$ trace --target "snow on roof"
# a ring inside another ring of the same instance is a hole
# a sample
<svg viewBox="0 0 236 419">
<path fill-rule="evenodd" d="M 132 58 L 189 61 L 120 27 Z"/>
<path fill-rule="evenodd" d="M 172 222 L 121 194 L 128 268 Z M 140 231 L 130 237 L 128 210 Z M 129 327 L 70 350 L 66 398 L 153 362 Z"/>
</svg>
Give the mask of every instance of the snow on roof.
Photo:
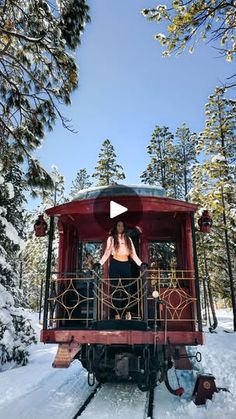
<svg viewBox="0 0 236 419">
<path fill-rule="evenodd" d="M 98 197 L 96 196 L 100 195 L 108 196 L 111 195 L 130 195 L 153 196 L 165 196 L 165 191 L 161 185 L 129 184 L 131 185 L 119 184 L 112 184 L 114 185 L 92 187 L 79 191 L 77 195 L 73 200 L 74 201 L 82 199 Z"/>
</svg>

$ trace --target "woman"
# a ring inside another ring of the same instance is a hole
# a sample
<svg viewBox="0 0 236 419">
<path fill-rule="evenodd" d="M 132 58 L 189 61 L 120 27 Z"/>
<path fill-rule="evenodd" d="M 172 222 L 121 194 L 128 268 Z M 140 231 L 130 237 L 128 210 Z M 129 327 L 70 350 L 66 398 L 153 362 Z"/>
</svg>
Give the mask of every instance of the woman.
<svg viewBox="0 0 236 419">
<path fill-rule="evenodd" d="M 112 234 L 108 237 L 105 251 L 99 263 L 102 265 L 106 262 L 110 255 L 112 255 L 109 268 L 109 278 L 131 278 L 131 270 L 129 260 L 129 255 L 139 267 L 142 263 L 142 262 L 137 255 L 132 240 L 128 235 L 126 231 L 125 225 L 123 221 L 117 221 L 113 230 Z M 123 310 L 120 306 L 121 300 L 121 294 L 115 304 L 114 304 L 119 311 Z M 126 314 L 126 319 L 131 319 L 131 315 L 129 311 Z M 116 319 L 120 319 L 120 315 L 116 315 Z M 128 293 L 128 288 L 126 285 L 126 289 Z"/>
<path fill-rule="evenodd" d="M 111 235 L 108 237 L 107 242 L 106 249 L 99 263 L 102 265 L 106 262 L 110 255 L 112 255 L 112 259 L 110 263 L 109 272 L 109 277 L 112 278 L 131 278 L 131 273 L 129 261 L 129 255 L 139 267 L 142 263 L 142 262 L 137 255 L 132 240 L 128 235 L 126 231 L 124 222 L 118 220 Z"/>
</svg>

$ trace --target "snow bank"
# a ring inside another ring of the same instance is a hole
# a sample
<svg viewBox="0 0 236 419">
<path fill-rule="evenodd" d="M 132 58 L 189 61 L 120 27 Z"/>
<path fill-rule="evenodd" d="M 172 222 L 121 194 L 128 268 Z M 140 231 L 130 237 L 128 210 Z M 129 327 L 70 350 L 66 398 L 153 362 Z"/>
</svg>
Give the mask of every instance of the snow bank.
<svg viewBox="0 0 236 419">
<path fill-rule="evenodd" d="M 205 332 L 206 341 L 206 345 L 195 348 L 191 348 L 191 352 L 194 353 L 198 350 L 202 353 L 202 360 L 200 364 L 196 363 L 195 366 L 199 371 L 188 372 L 178 372 L 180 385 L 184 387 L 188 396 L 192 395 L 198 372 L 210 373 L 214 375 L 217 387 L 222 387 L 227 388 L 230 392 L 221 391 L 214 394 L 212 400 L 207 400 L 206 405 L 200 406 L 196 406 L 193 401 L 190 401 L 184 397 L 178 398 L 169 394 L 165 394 L 165 386 L 162 390 L 165 398 L 161 397 L 161 394 L 157 387 L 155 394 L 155 407 L 156 417 L 160 417 L 163 419 L 168 419 L 172 418 L 177 419 L 236 419 L 236 333 L 227 333 L 223 330 L 232 328 L 232 312 L 229 310 L 217 310 L 218 316 L 219 326 L 216 333 L 210 333 L 207 328 Z"/>
<path fill-rule="evenodd" d="M 28 347 L 34 342 L 36 342 L 36 338 L 34 329 L 32 329 L 28 314 L 26 310 L 14 306 L 14 300 L 11 294 L 0 284 L 0 373 L 8 369 L 17 365 L 24 365 L 27 363 L 28 351 Z"/>
</svg>

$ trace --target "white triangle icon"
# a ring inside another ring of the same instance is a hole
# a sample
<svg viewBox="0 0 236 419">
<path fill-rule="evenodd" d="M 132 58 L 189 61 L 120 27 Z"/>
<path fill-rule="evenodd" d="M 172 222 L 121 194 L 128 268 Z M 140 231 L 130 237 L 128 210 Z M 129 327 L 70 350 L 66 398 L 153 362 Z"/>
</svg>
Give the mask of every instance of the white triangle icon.
<svg viewBox="0 0 236 419">
<path fill-rule="evenodd" d="M 129 210 L 125 207 L 113 201 L 110 201 L 110 218 L 113 218 Z"/>
</svg>

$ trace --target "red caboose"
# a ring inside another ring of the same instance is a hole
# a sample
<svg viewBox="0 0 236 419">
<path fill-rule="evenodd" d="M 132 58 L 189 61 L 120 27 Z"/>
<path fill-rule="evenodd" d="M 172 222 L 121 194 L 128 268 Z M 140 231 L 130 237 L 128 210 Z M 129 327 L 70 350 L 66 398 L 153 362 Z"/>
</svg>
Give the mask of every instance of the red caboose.
<svg viewBox="0 0 236 419">
<path fill-rule="evenodd" d="M 197 206 L 191 203 L 165 197 L 162 189 L 154 186 L 143 186 L 129 187 L 122 185 L 114 185 L 109 187 L 91 188 L 80 192 L 75 200 L 46 210 L 50 220 L 48 261 L 45 291 L 44 320 L 41 340 L 46 343 L 58 343 L 59 347 L 53 367 L 68 367 L 73 359 L 77 358 L 88 371 L 90 380 L 105 381 L 115 377 L 135 380 L 143 391 L 155 386 L 157 380 L 165 380 L 168 387 L 167 372 L 173 363 L 178 364 L 183 357 L 187 357 L 186 346 L 203 344 L 203 337 L 201 317 L 194 230 L 194 213 Z M 147 262 L 147 266 L 140 269 L 131 261 L 132 279 L 108 279 L 108 261 L 103 270 L 97 268 L 96 262 L 100 260 L 107 238 L 115 220 L 109 213 L 111 201 L 126 207 L 127 211 L 118 217 L 126 222 L 129 234 L 142 261 Z M 55 225 L 57 225 L 59 236 L 58 270 L 52 273 L 51 258 Z M 127 310 L 131 313 L 131 320 L 124 317 Z M 119 311 L 119 320 L 115 320 L 115 313 Z"/>
</svg>

